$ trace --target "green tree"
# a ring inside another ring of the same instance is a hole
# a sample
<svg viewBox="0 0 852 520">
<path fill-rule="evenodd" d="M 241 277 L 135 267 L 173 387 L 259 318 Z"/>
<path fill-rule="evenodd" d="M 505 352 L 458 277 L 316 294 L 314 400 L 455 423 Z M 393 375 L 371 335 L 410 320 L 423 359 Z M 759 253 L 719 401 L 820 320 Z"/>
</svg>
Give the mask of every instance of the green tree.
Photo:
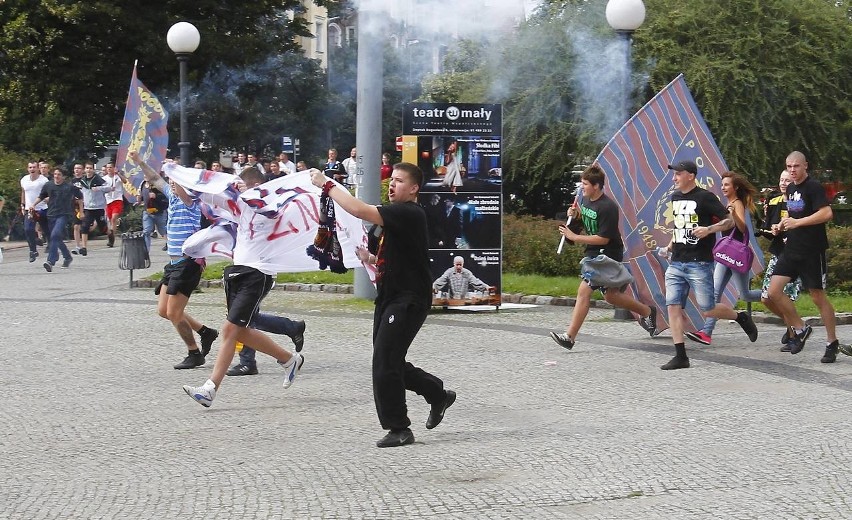
<svg viewBox="0 0 852 520">
<path fill-rule="evenodd" d="M 165 40 L 166 31 L 175 22 L 185 20 L 196 24 L 201 34 L 201 44 L 190 60 L 189 86 L 193 89 L 213 70 L 243 71 L 255 66 L 268 56 L 301 54 L 295 36 L 310 35 L 304 19 L 289 17 L 285 11 L 301 9 L 299 0 L 259 0 L 251 2 L 204 0 L 188 3 L 175 0 L 151 0 L 147 2 L 122 2 L 114 0 L 81 0 L 65 2 L 6 1 L 0 12 L 0 143 L 12 151 L 45 153 L 56 162 L 117 140 L 133 63 L 139 59 L 139 78 L 169 105 L 172 113 L 177 113 L 177 63 Z M 169 124 L 175 134 L 179 123 L 176 116 Z M 307 74 L 313 82 L 318 75 L 310 70 Z M 304 84 L 306 90 L 316 89 L 317 85 Z"/>
<path fill-rule="evenodd" d="M 769 0 L 762 2 L 739 0 L 721 0 L 712 3 L 689 0 L 648 0 L 649 19 L 637 34 L 635 48 L 636 61 L 651 63 L 646 97 L 660 89 L 678 73 L 682 72 L 729 166 L 767 184 L 773 184 L 787 154 L 795 148 L 806 153 L 812 168 L 845 168 L 852 160 L 852 59 L 852 25 L 843 6 L 824 0 Z"/>
<path fill-rule="evenodd" d="M 730 167 L 748 175 L 760 182 L 773 183 L 787 153 L 798 148 L 808 156 L 812 169 L 842 169 L 850 162 L 852 151 L 852 84 L 852 28 L 845 3 L 828 0 L 721 0 L 715 3 L 698 0 L 646 0 L 647 21 L 634 35 L 633 58 L 634 78 L 646 81 L 635 93 L 634 111 L 682 71 L 687 82 Z M 504 104 L 504 193 L 512 196 L 507 209 L 549 215 L 570 182 L 569 170 L 584 157 L 594 157 L 609 138 L 582 108 L 587 91 L 578 79 L 589 65 L 579 58 L 584 50 L 577 34 L 615 39 L 604 17 L 605 0 L 549 1 L 511 36 L 490 43 L 488 52 L 471 74 L 451 66 L 446 74 L 427 80 L 424 97 L 429 100 L 453 102 L 472 101 Z M 466 62 L 469 49 L 453 50 L 446 63 Z M 601 90 L 609 86 L 604 64 L 594 71 Z M 599 115 L 610 108 L 599 98 Z"/>
</svg>

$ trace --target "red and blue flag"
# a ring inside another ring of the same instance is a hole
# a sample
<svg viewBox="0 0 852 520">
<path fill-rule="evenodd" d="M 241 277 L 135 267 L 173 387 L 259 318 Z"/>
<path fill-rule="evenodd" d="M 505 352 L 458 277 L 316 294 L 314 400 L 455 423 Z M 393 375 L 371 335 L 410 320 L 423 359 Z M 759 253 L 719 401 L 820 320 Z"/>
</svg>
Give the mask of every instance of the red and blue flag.
<svg viewBox="0 0 852 520">
<path fill-rule="evenodd" d="M 141 168 L 128 159 L 128 151 L 133 150 L 138 151 L 142 160 L 156 171 L 160 171 L 168 149 L 168 131 L 167 127 L 168 113 L 158 99 L 137 77 L 136 66 L 134 65 L 126 107 L 115 164 L 116 170 L 124 172 L 131 186 L 125 185 L 125 197 L 135 203 L 139 187 L 144 179 Z"/>
<path fill-rule="evenodd" d="M 662 312 L 658 319 L 658 329 L 667 328 L 664 275 L 668 262 L 656 255 L 656 248 L 669 245 L 674 230 L 671 197 L 674 187 L 668 165 L 681 160 L 691 160 L 698 166 L 697 184 L 714 193 L 726 204 L 721 188 L 721 176 L 728 168 L 686 84 L 683 75 L 679 75 L 625 123 L 599 154 L 596 161 L 606 174 L 605 192 L 620 206 L 620 226 L 625 246 L 624 259 L 635 279 L 631 288 L 640 301 L 649 304 L 653 301 Z M 704 323 L 692 294 L 685 310 L 687 321 L 685 330 L 699 330 Z M 755 255 L 751 273 L 758 274 L 763 271 L 763 256 L 752 229 L 751 242 Z M 732 305 L 737 299 L 729 285 L 722 300 Z"/>
</svg>

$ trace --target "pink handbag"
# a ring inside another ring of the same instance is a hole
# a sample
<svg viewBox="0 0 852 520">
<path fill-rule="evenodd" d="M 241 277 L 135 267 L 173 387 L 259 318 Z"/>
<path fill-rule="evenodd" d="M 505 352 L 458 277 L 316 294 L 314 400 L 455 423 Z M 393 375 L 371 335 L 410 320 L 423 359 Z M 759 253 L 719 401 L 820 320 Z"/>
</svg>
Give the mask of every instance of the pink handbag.
<svg viewBox="0 0 852 520">
<path fill-rule="evenodd" d="M 728 235 L 724 236 L 721 240 L 717 241 L 713 249 L 713 257 L 715 261 L 731 269 L 740 273 L 745 273 L 749 271 L 753 262 L 754 254 L 750 247 L 749 240 L 749 234 L 747 230 L 743 235 L 742 241 L 735 239 L 733 230 Z"/>
</svg>

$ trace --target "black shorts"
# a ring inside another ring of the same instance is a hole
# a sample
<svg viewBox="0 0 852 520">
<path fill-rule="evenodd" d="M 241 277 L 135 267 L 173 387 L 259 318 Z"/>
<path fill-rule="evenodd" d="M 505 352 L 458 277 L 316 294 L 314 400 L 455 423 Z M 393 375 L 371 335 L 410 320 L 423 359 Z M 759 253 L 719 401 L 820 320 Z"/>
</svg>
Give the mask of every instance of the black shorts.
<svg viewBox="0 0 852 520">
<path fill-rule="evenodd" d="M 81 234 L 88 235 L 92 224 L 96 222 L 105 224 L 105 213 L 103 209 L 84 209 L 84 212 L 82 221 Z"/>
<path fill-rule="evenodd" d="M 170 295 L 183 294 L 189 298 L 198 285 L 201 277 L 201 266 L 191 258 L 185 258 L 178 263 L 168 263 L 164 268 L 163 277 L 154 292 L 159 295 L 162 287 L 166 285 L 166 293 Z"/>
<path fill-rule="evenodd" d="M 827 271 L 826 256 L 824 251 L 801 255 L 796 254 L 790 255 L 785 251 L 779 256 L 773 272 L 773 276 L 781 276 L 788 277 L 792 280 L 796 280 L 796 278 L 801 278 L 802 286 L 805 289 L 825 290 L 827 287 Z"/>
<path fill-rule="evenodd" d="M 232 323 L 241 327 L 247 327 L 254 315 L 259 312 L 260 303 L 274 286 L 274 278 L 254 268 L 246 266 L 233 265 L 225 268 L 223 275 L 223 284 L 226 296 L 227 314 L 227 320 Z"/>
</svg>

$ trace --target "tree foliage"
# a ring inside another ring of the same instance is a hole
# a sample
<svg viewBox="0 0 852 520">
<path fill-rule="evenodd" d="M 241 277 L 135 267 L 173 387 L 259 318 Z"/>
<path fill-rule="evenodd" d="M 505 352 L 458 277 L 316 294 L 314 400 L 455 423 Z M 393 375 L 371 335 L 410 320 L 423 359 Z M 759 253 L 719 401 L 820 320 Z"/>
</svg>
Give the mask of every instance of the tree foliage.
<svg viewBox="0 0 852 520">
<path fill-rule="evenodd" d="M 807 155 L 812 168 L 847 168 L 852 160 L 852 101 L 852 26 L 844 9 L 824 0 L 772 0 L 761 2 L 738 0 L 721 0 L 713 3 L 676 0 L 648 0 L 648 13 L 655 13 L 636 35 L 635 58 L 649 64 L 649 81 L 644 96 L 649 97 L 682 71 L 729 166 L 763 183 L 773 184 L 788 152 L 798 148 Z"/>
<path fill-rule="evenodd" d="M 246 96 L 265 95 L 267 100 L 248 103 L 256 118 L 252 122 L 253 129 L 270 110 L 293 111 L 282 119 L 314 114 L 305 108 L 305 100 L 280 99 L 321 89 L 323 74 L 310 65 L 293 58 L 302 53 L 294 37 L 310 34 L 304 20 L 288 16 L 285 10 L 301 9 L 298 0 L 261 0 L 242 2 L 216 0 L 124 2 L 113 0 L 83 0 L 63 2 L 40 2 L 9 0 L 0 12 L 0 143 L 9 149 L 29 153 L 41 153 L 57 162 L 94 151 L 105 144 L 117 141 L 134 60 L 139 60 L 138 77 L 177 114 L 177 60 L 165 41 L 167 30 L 175 21 L 191 21 L 201 32 L 201 44 L 189 61 L 189 91 L 197 93 L 205 78 L 212 83 L 222 77 L 253 79 L 242 71 L 256 70 L 271 57 L 281 57 L 279 64 L 287 68 L 270 77 L 256 91 L 242 85 L 231 85 L 241 105 Z M 215 128 L 203 135 L 223 146 L 233 146 L 264 137 L 265 129 L 257 131 L 261 136 L 222 132 Z M 226 94 L 209 91 L 204 110 L 219 111 L 215 97 Z M 303 90 L 297 91 L 286 80 L 293 72 Z M 173 116 L 169 127 L 176 137 L 179 120 Z M 224 106 L 220 108 L 222 116 L 236 116 Z M 194 124 L 193 142 L 203 134 Z M 227 126 L 230 121 L 218 120 L 216 125 Z"/>
<path fill-rule="evenodd" d="M 646 0 L 647 17 L 644 25 L 634 34 L 633 55 L 634 81 L 643 82 L 634 92 L 634 111 L 682 72 L 729 166 L 751 176 L 756 182 L 773 184 L 789 150 L 801 149 L 809 158 L 812 169 L 833 169 L 850 181 L 848 166 L 852 152 L 852 101 L 849 97 L 852 75 L 852 27 L 845 3 L 826 0 L 722 0 L 713 3 L 700 0 Z M 587 92 L 579 78 L 588 73 L 589 63 L 579 58 L 591 38 L 616 38 L 604 19 L 605 0 L 556 0 L 548 2 L 511 37 L 488 43 L 489 51 L 473 71 L 451 69 L 425 83 L 425 98 L 433 101 L 502 103 L 504 107 L 504 191 L 511 195 L 506 207 L 550 216 L 553 203 L 570 183 L 570 167 L 598 153 L 609 137 L 600 134 L 597 120 L 582 107 Z M 599 105 L 595 115 L 613 111 L 602 91 L 612 86 L 604 68 L 615 65 L 604 63 L 591 72 L 598 77 L 592 96 Z M 452 50 L 446 63 L 465 62 L 470 49 Z M 577 39 L 582 32 L 590 38 Z"/>
</svg>

